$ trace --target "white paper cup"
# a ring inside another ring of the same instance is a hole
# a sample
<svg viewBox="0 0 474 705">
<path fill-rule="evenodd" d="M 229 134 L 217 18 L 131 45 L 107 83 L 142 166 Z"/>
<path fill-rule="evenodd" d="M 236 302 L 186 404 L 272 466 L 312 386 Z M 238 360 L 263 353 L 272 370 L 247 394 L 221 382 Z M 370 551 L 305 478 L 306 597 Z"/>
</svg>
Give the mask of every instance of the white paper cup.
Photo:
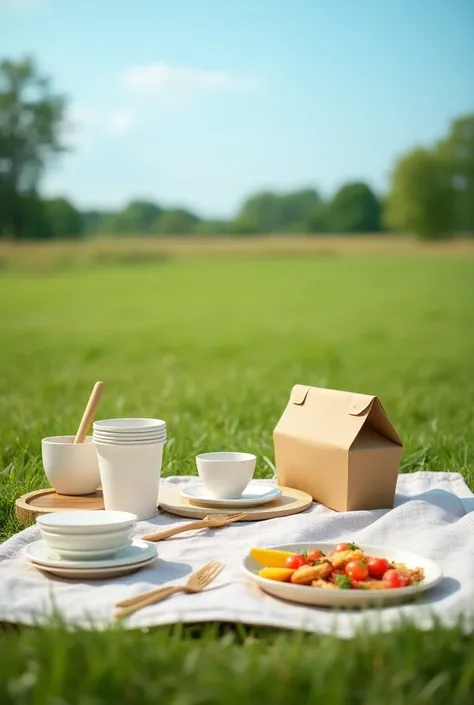
<svg viewBox="0 0 474 705">
<path fill-rule="evenodd" d="M 100 478 L 96 447 L 92 437 L 87 437 L 83 443 L 73 444 L 75 435 L 50 437 L 42 439 L 42 457 L 45 474 L 50 484 L 58 494 L 69 495 L 82 495 L 94 493 L 100 484 Z"/>
<path fill-rule="evenodd" d="M 96 443 L 102 489 L 105 509 L 131 512 L 136 515 L 138 520 L 143 520 L 153 518 L 157 512 L 158 495 L 164 443 L 152 443 L 133 446 Z"/>
</svg>

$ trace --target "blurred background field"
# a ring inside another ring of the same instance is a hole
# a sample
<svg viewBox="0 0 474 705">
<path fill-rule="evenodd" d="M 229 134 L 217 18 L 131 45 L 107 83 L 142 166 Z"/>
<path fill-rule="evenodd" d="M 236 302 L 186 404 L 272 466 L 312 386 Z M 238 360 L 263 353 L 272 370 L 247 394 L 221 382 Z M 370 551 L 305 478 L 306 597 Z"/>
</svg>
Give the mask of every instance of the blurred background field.
<svg viewBox="0 0 474 705">
<path fill-rule="evenodd" d="M 140 236 L 115 238 L 105 236 L 77 241 L 62 240 L 45 243 L 0 241 L 0 272 L 18 272 L 43 273 L 112 264 L 147 265 L 185 259 L 220 259 L 235 258 L 252 259 L 285 258 L 363 257 L 372 258 L 376 257 L 427 258 L 454 258 L 474 256 L 474 238 L 464 238 L 427 242 L 401 235 L 321 235 L 316 238 L 306 235 L 272 235 L 248 237 L 211 237 L 193 236 L 189 238 L 166 237 L 154 238 Z"/>
</svg>

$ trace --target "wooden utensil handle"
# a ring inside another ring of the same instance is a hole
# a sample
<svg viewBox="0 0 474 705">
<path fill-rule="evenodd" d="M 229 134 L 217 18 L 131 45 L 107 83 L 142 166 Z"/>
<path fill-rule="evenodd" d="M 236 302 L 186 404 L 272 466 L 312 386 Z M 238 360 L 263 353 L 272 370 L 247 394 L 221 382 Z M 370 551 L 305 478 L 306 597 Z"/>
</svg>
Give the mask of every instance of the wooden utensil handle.
<svg viewBox="0 0 474 705">
<path fill-rule="evenodd" d="M 116 618 L 118 619 L 122 619 L 147 606 L 160 602 L 174 594 L 182 592 L 188 592 L 187 586 L 176 586 L 174 587 L 164 588 L 154 591 L 142 599 L 129 606 L 122 609 L 117 613 Z"/>
<path fill-rule="evenodd" d="M 100 402 L 103 392 L 104 383 L 98 380 L 94 386 L 87 404 L 74 440 L 74 444 L 79 443 L 83 443 L 86 437 Z"/>
<path fill-rule="evenodd" d="M 141 537 L 142 540 L 150 541 L 154 542 L 159 541 L 190 530 L 195 530 L 203 528 L 207 528 L 211 526 L 212 523 L 200 520 L 181 526 L 175 527 L 152 534 L 145 536 Z"/>
<path fill-rule="evenodd" d="M 132 597 L 118 602 L 115 605 L 116 607 L 121 608 L 129 607 L 142 602 L 144 600 L 160 594 L 163 592 L 169 592 L 170 590 L 174 590 L 176 586 L 164 586 Z M 184 587 L 183 585 L 178 587 Z"/>
</svg>

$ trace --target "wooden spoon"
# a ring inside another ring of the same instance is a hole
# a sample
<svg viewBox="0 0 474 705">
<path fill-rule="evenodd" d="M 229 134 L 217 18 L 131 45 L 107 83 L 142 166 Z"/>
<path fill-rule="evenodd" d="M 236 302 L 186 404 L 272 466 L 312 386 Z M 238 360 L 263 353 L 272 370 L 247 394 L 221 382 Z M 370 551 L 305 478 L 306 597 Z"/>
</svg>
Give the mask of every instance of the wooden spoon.
<svg viewBox="0 0 474 705">
<path fill-rule="evenodd" d="M 83 443 L 87 435 L 93 420 L 103 393 L 103 382 L 97 381 L 94 386 L 85 409 L 77 432 L 74 440 L 74 444 Z"/>
</svg>

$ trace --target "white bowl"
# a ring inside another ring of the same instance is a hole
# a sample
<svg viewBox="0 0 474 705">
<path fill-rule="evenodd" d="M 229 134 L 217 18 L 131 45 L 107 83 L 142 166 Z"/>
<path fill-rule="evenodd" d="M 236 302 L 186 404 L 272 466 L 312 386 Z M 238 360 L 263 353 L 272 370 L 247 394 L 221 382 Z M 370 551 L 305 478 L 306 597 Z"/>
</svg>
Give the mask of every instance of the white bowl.
<svg viewBox="0 0 474 705">
<path fill-rule="evenodd" d="M 103 533 L 114 532 L 127 529 L 131 530 L 137 519 L 136 515 L 125 511 L 101 510 L 66 510 L 40 516 L 35 519 L 40 528 L 54 533 L 71 534 L 93 534 L 97 535 Z"/>
<path fill-rule="evenodd" d="M 196 460 L 198 473 L 205 486 L 214 497 L 220 499 L 235 499 L 240 497 L 252 478 L 256 462 L 256 456 L 250 453 L 230 452 L 213 452 L 197 455 Z"/>
<path fill-rule="evenodd" d="M 62 559 L 74 561 L 95 561 L 113 557 L 119 551 L 132 544 L 130 540 L 129 542 L 125 543 L 113 548 L 94 550 L 69 550 L 64 548 L 60 549 L 54 549 L 55 551 Z M 52 548 L 48 543 L 48 548 Z"/>
<path fill-rule="evenodd" d="M 56 550 L 83 551 L 110 550 L 116 550 L 121 546 L 125 545 L 131 542 L 132 538 L 132 533 L 130 528 L 121 529 L 93 534 L 87 533 L 77 534 L 53 532 L 43 528 L 40 525 L 40 531 L 43 538 L 47 545 Z"/>
<path fill-rule="evenodd" d="M 69 495 L 82 495 L 94 493 L 100 483 L 98 460 L 95 446 L 92 437 L 87 437 L 83 443 L 74 444 L 74 435 L 64 436 L 47 437 L 42 440 L 42 457 L 45 474 L 50 484 L 58 494 Z"/>
<path fill-rule="evenodd" d="M 96 430 L 112 432 L 127 432 L 148 431 L 151 429 L 161 429 L 166 428 L 166 422 L 160 419 L 142 418 L 118 418 L 116 419 L 109 419 L 97 421 L 93 423 L 93 430 Z"/>
</svg>

